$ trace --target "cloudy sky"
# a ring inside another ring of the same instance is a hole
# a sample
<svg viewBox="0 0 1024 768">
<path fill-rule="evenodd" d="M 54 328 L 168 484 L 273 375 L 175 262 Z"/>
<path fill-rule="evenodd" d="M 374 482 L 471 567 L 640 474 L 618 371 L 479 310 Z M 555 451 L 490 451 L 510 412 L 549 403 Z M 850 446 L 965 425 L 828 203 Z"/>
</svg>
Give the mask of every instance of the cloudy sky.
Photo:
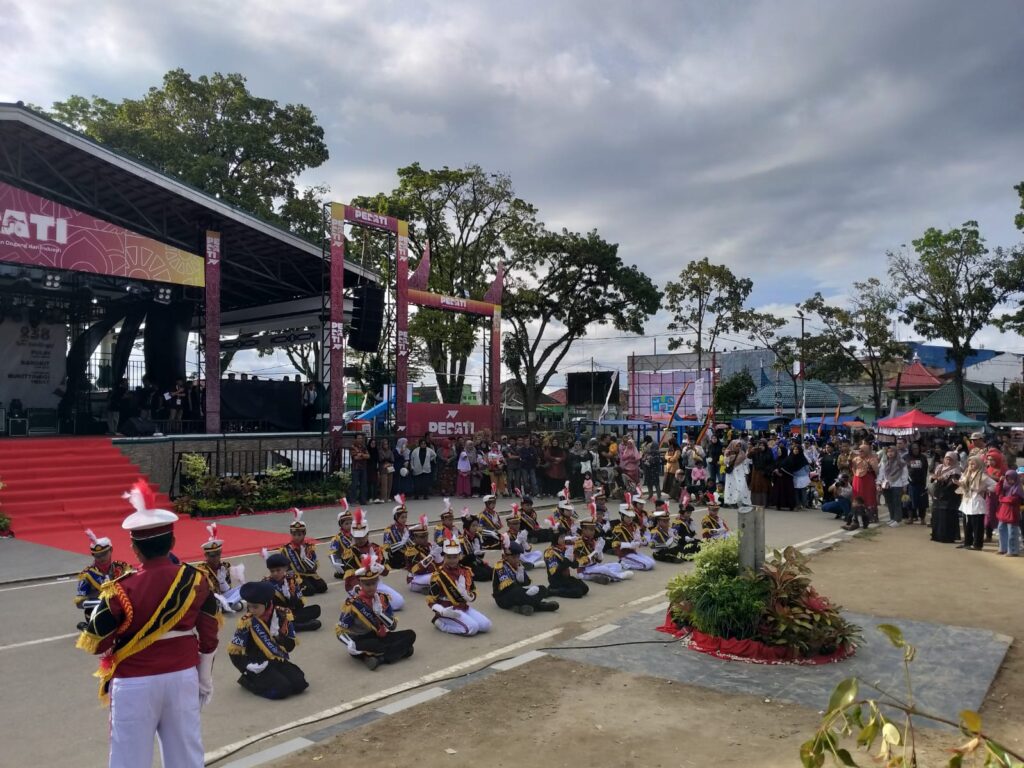
<svg viewBox="0 0 1024 768">
<path fill-rule="evenodd" d="M 535 204 L 548 226 L 598 231 L 661 284 L 692 259 L 705 256 L 753 279 L 757 304 L 784 309 L 816 291 L 841 297 L 852 280 L 884 274 L 885 252 L 918 237 L 929 226 L 947 228 L 977 218 L 991 246 L 1019 242 L 1012 220 L 1018 201 L 1012 187 L 1024 179 L 1023 4 L 1015 0 L 984 2 L 647 2 L 341 2 L 101 2 L 0 0 L 0 28 L 6 47 L 0 65 L 0 99 L 48 103 L 74 93 L 117 99 L 138 96 L 179 65 L 193 74 L 241 71 L 255 94 L 311 106 L 325 128 L 332 159 L 303 180 L 329 184 L 339 200 L 393 188 L 396 168 L 418 160 L 425 168 L 476 163 L 511 175 L 519 195 Z M 622 367 L 629 351 L 652 352 L 654 339 L 605 339 L 582 344 L 570 355 L 568 369 L 602 365 Z M 981 342 L 1024 352 L 1024 340 L 986 331 Z M 649 335 L 663 333 L 663 317 L 648 324 Z M 617 335 L 598 327 L 595 337 Z"/>
</svg>

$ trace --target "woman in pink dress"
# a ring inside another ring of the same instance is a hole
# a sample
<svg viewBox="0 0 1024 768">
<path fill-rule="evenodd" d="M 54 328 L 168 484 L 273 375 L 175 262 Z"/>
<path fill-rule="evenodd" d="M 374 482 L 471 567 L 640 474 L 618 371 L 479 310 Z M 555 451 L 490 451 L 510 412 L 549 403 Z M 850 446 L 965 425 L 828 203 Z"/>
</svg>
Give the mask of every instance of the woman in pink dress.
<svg viewBox="0 0 1024 768">
<path fill-rule="evenodd" d="M 868 509 L 871 522 L 878 522 L 878 504 L 876 480 L 879 470 L 879 461 L 868 443 L 864 442 L 860 447 L 857 454 L 851 458 L 850 464 L 853 475 L 853 496 L 855 501 L 858 497 L 863 501 L 864 507 Z"/>
<path fill-rule="evenodd" d="M 634 485 L 639 484 L 639 468 L 641 455 L 636 447 L 632 437 L 626 436 L 623 442 L 623 446 L 618 453 L 619 465 L 622 472 L 631 479 Z"/>
</svg>

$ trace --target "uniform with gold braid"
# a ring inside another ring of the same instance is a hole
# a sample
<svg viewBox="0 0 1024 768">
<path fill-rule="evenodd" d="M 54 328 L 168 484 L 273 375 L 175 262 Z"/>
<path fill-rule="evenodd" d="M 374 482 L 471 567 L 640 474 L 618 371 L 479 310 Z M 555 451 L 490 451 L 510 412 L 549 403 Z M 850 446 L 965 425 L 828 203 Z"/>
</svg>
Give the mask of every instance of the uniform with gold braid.
<svg viewBox="0 0 1024 768">
<path fill-rule="evenodd" d="M 342 608 L 335 634 L 351 655 L 361 660 L 372 671 L 381 663 L 394 663 L 412 655 L 416 634 L 411 630 L 397 630 L 397 622 L 388 595 L 378 591 L 379 581 L 386 567 L 379 561 L 376 552 L 372 551 L 364 556 L 355 574 L 360 585 L 355 593 L 347 599 Z"/>
<path fill-rule="evenodd" d="M 173 563 L 167 556 L 173 543 L 174 512 L 156 508 L 155 493 L 140 479 L 126 496 L 136 511 L 123 522 L 143 563 L 139 570 L 102 584 L 98 604 L 76 647 L 100 655 L 100 698 L 110 703 L 110 767 L 115 768 L 136 768 L 153 764 L 154 736 L 159 745 L 163 766 L 203 767 L 204 752 L 201 739 L 200 708 L 213 697 L 212 666 L 218 640 L 219 613 L 207 579 L 194 567 Z"/>
<path fill-rule="evenodd" d="M 297 644 L 292 614 L 288 609 L 274 605 L 275 589 L 269 581 L 243 583 L 240 591 L 242 597 L 249 605 L 249 609 L 239 620 L 228 649 L 230 661 L 241 674 L 237 682 L 247 690 L 263 698 L 278 700 L 303 692 L 308 686 L 303 671 L 289 659 Z"/>
</svg>

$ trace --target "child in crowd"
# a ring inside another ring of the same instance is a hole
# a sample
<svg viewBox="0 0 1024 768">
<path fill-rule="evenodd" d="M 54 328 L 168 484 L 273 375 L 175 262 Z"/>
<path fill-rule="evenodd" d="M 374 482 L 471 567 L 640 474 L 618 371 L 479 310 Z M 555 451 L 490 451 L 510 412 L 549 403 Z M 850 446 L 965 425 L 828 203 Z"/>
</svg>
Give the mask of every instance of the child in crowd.
<svg viewBox="0 0 1024 768">
<path fill-rule="evenodd" d="M 997 485 L 996 492 L 998 503 L 996 518 L 998 522 L 998 554 L 1014 557 L 1019 556 L 1021 545 L 1021 506 L 1024 493 L 1017 472 L 1011 469 L 1007 471 Z"/>
<path fill-rule="evenodd" d="M 701 497 L 707 489 L 707 482 L 709 477 L 704 458 L 695 457 L 693 466 L 690 473 L 690 481 L 686 488 L 692 497 Z"/>
<path fill-rule="evenodd" d="M 589 504 L 593 497 L 594 493 L 594 484 L 591 472 L 588 471 L 584 473 L 583 488 L 585 501 Z"/>
</svg>

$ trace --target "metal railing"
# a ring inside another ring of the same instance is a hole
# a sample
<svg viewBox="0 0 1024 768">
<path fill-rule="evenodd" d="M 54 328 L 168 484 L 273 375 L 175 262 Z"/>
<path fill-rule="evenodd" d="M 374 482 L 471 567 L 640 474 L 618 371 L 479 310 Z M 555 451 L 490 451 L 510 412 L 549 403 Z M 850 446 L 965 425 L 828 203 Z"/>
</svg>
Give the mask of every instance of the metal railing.
<svg viewBox="0 0 1024 768">
<path fill-rule="evenodd" d="M 329 481 L 334 472 L 350 469 L 350 455 L 347 449 L 335 447 L 327 436 L 319 438 L 317 447 L 309 447 L 310 437 L 295 437 L 291 445 L 282 442 L 282 437 L 267 435 L 261 439 L 224 437 L 205 441 L 206 445 L 198 449 L 181 449 L 175 444 L 172 448 L 172 473 L 170 493 L 173 498 L 184 493 L 186 484 L 201 485 L 204 478 L 251 478 L 258 481 L 265 479 L 273 469 L 283 466 L 291 468 L 293 485 L 297 487 L 311 487 L 321 485 Z M 205 468 L 203 477 L 183 477 L 183 466 L 186 454 L 204 458 Z M 273 442 L 273 446 L 264 445 L 264 441 Z"/>
</svg>

